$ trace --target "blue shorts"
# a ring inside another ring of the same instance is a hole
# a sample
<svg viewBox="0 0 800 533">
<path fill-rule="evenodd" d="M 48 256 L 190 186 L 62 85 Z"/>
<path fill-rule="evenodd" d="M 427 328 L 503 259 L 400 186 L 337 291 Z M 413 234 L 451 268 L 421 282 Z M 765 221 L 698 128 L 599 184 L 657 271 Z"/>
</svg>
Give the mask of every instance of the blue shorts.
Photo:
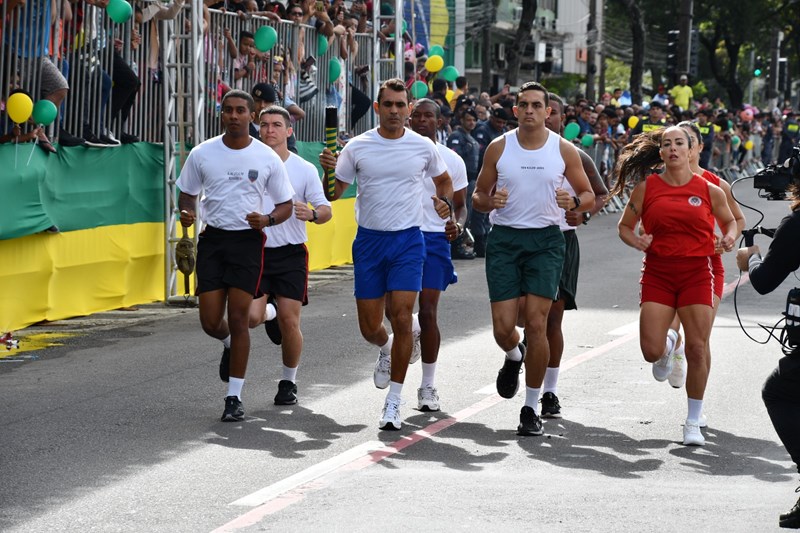
<svg viewBox="0 0 800 533">
<path fill-rule="evenodd" d="M 425 242 L 419 227 L 414 227 L 398 231 L 378 231 L 358 227 L 357 234 L 352 247 L 352 252 L 354 265 L 355 299 L 371 299 L 382 298 L 388 291 L 407 291 L 420 292 L 422 287 L 422 275 L 425 258 Z"/>
<path fill-rule="evenodd" d="M 423 232 L 426 253 L 422 278 L 422 288 L 443 291 L 450 285 L 457 282 L 457 275 L 456 277 L 450 253 L 451 246 L 444 233 L 440 232 Z"/>
</svg>

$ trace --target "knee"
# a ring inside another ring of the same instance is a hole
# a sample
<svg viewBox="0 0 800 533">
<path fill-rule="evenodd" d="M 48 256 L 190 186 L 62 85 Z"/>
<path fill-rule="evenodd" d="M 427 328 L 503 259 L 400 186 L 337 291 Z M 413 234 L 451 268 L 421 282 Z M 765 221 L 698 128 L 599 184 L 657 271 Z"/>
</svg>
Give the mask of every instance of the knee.
<svg viewBox="0 0 800 533">
<path fill-rule="evenodd" d="M 705 365 L 707 357 L 707 345 L 705 341 L 699 340 L 701 341 L 690 341 L 685 343 L 685 355 L 688 365 Z"/>
<path fill-rule="evenodd" d="M 658 340 L 642 339 L 640 343 L 640 347 L 644 358 L 646 361 L 651 363 L 657 361 L 663 357 L 665 352 L 665 342 L 663 339 L 659 342 Z"/>
<path fill-rule="evenodd" d="M 300 327 L 300 320 L 298 316 L 285 314 L 281 315 L 279 312 L 277 319 L 279 322 L 280 328 L 282 332 L 299 331 Z"/>
<path fill-rule="evenodd" d="M 410 332 L 412 328 L 412 318 L 410 313 L 395 313 L 392 318 L 391 322 L 393 331 L 406 331 Z"/>
<path fill-rule="evenodd" d="M 419 316 L 420 326 L 425 329 L 436 326 L 437 322 L 437 312 L 436 308 L 427 306 L 425 307 L 420 307 Z"/>
</svg>

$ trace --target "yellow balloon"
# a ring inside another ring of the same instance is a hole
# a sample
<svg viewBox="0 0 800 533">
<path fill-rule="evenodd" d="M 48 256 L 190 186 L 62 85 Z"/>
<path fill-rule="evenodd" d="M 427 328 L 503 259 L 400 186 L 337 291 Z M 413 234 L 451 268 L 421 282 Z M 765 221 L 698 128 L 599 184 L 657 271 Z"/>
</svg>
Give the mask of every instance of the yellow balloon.
<svg viewBox="0 0 800 533">
<path fill-rule="evenodd" d="M 448 103 L 451 102 L 452 99 L 454 95 L 454 91 L 450 89 L 449 88 L 446 92 L 445 96 Z"/>
<path fill-rule="evenodd" d="M 751 140 L 749 140 L 745 142 L 744 147 L 747 150 L 752 150 L 754 145 L 753 141 Z"/>
<path fill-rule="evenodd" d="M 33 109 L 33 103 L 29 96 L 23 93 L 15 93 L 8 98 L 6 105 L 7 113 L 13 122 L 19 124 L 26 122 L 31 116 Z"/>
<path fill-rule="evenodd" d="M 430 72 L 434 73 L 440 71 L 444 66 L 444 59 L 440 56 L 430 56 L 425 63 L 425 68 Z"/>
<path fill-rule="evenodd" d="M 714 131 L 717 133 L 721 132 L 721 126 L 714 124 Z"/>
<path fill-rule="evenodd" d="M 628 126 L 631 130 L 632 129 L 636 127 L 639 121 L 638 117 L 634 115 L 635 116 L 631 116 L 628 120 Z"/>
</svg>

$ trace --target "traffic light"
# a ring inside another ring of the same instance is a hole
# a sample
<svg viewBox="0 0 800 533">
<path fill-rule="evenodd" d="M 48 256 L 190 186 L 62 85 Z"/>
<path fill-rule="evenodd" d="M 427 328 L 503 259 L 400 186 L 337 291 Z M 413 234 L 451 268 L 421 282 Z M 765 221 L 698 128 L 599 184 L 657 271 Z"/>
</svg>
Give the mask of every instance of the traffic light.
<svg viewBox="0 0 800 533">
<path fill-rule="evenodd" d="M 762 56 L 756 56 L 754 63 L 753 76 L 757 78 L 762 76 L 764 72 L 764 62 Z"/>
<path fill-rule="evenodd" d="M 676 30 L 672 30 L 668 32 L 667 39 L 667 55 L 666 72 L 669 79 L 674 81 L 678 68 L 678 59 L 679 55 L 678 50 L 678 44 L 680 32 Z"/>
</svg>

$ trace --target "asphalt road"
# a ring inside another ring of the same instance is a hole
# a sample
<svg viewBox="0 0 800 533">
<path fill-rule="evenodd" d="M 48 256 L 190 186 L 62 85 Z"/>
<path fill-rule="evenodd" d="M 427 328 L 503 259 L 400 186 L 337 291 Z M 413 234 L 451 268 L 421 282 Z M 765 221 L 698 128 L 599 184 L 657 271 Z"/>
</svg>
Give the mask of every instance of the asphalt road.
<svg viewBox="0 0 800 533">
<path fill-rule="evenodd" d="M 244 400 L 247 417 L 243 423 L 220 423 L 226 387 L 217 378 L 220 344 L 202 334 L 195 310 L 149 306 L 47 325 L 46 331 L 70 332 L 61 346 L 13 354 L 0 360 L 0 530 L 11 532 L 95 531 L 156 532 L 236 531 L 495 531 L 521 528 L 549 531 L 777 531 L 777 516 L 795 504 L 798 474 L 774 432 L 760 399 L 760 386 L 780 356 L 777 343 L 761 345 L 749 340 L 737 323 L 732 292 L 723 301 L 712 337 L 713 366 L 705 403 L 709 424 L 705 448 L 681 446 L 686 394 L 654 380 L 638 349 L 638 279 L 641 254 L 623 245 L 616 235 L 616 215 L 596 217 L 580 231 L 582 259 L 578 303 L 581 310 L 567 313 L 564 326 L 566 347 L 558 392 L 566 418 L 545 423 L 545 436 L 521 438 L 514 434 L 524 396 L 502 401 L 494 392 L 494 379 L 504 357 L 492 339 L 482 260 L 457 262 L 459 282 L 443 295 L 439 314 L 443 339 L 437 382 L 444 411 L 431 414 L 414 410 L 421 368 L 411 367 L 404 394 L 404 428 L 397 433 L 377 430 L 384 394 L 372 385 L 372 367 L 378 351 L 360 338 L 348 270 L 316 275 L 302 321 L 307 346 L 298 376 L 300 404 L 286 409 L 271 404 L 280 378 L 280 355 L 261 329 L 255 330 Z M 785 306 L 786 291 L 799 282 L 792 278 L 770 296 L 759 297 L 745 281 L 737 291 L 738 310 L 749 334 L 763 341 L 767 334 L 755 323 L 774 324 Z M 748 184 L 736 192 L 767 213 L 763 224 L 774 228 L 789 206 L 754 199 Z M 726 256 L 726 282 L 733 286 L 738 278 L 732 253 Z M 42 334 L 46 328 L 33 328 L 24 334 Z"/>
</svg>

